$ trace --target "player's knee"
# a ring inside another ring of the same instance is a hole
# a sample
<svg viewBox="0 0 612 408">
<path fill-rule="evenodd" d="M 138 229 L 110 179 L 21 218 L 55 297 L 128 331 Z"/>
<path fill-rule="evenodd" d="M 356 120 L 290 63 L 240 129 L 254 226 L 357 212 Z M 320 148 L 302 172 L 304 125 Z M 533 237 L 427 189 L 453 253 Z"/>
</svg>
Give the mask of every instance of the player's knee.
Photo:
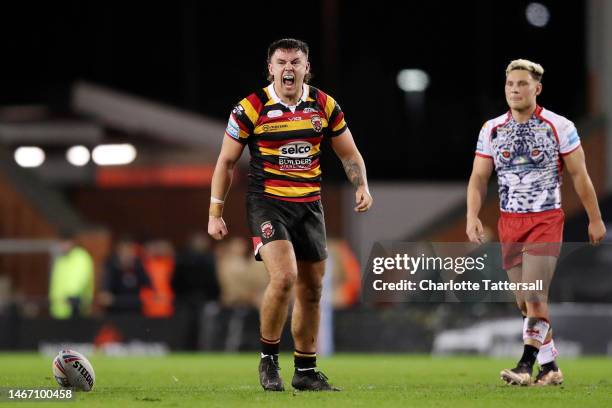
<svg viewBox="0 0 612 408">
<path fill-rule="evenodd" d="M 291 272 L 284 272 L 282 273 L 278 273 L 271 277 L 270 284 L 279 292 L 283 294 L 288 294 L 293 288 L 296 281 L 296 274 Z"/>
<path fill-rule="evenodd" d="M 526 302 L 527 315 L 534 316 L 542 316 L 547 315 L 547 304 L 544 299 L 540 299 L 537 297 L 535 297 Z"/>
<path fill-rule="evenodd" d="M 525 298 L 525 302 L 528 306 L 529 307 L 535 307 L 540 308 L 546 305 L 547 301 L 547 296 L 544 294 L 540 292 L 530 292 L 526 294 Z"/>
<path fill-rule="evenodd" d="M 313 283 L 315 284 L 305 285 L 299 289 L 302 297 L 302 300 L 309 303 L 319 303 L 321 297 L 322 291 L 322 283 Z"/>
</svg>

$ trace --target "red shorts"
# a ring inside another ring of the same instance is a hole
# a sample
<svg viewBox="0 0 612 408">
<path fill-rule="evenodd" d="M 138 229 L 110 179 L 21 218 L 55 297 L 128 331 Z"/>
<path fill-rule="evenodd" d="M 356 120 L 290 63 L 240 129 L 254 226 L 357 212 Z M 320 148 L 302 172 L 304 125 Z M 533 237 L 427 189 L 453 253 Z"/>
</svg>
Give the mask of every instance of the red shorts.
<svg viewBox="0 0 612 408">
<path fill-rule="evenodd" d="M 512 213 L 502 212 L 498 222 L 498 231 L 502 249 L 503 268 L 507 270 L 522 263 L 522 254 L 526 252 L 533 255 L 550 256 L 559 256 L 563 236 L 564 214 L 562 208 L 535 213 Z"/>
</svg>

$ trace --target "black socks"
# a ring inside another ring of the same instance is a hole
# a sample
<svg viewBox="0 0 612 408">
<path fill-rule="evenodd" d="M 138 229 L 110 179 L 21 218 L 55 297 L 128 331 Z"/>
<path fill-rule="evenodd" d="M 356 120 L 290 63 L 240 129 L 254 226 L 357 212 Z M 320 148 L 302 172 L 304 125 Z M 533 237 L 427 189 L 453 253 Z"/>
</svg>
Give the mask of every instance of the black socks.
<svg viewBox="0 0 612 408">
<path fill-rule="evenodd" d="M 526 364 L 530 366 L 528 367 L 533 367 L 534 364 L 536 360 L 539 350 L 539 349 L 533 346 L 529 345 L 524 345 L 524 349 L 523 354 L 520 360 L 519 359 L 519 364 Z"/>
<path fill-rule="evenodd" d="M 295 350 L 294 355 L 294 361 L 295 367 L 297 371 L 303 371 L 314 370 L 316 366 L 316 353 L 312 353 L 302 352 L 298 350 Z"/>
<path fill-rule="evenodd" d="M 261 351 L 262 357 L 265 356 L 278 356 L 279 353 L 280 339 L 273 340 L 269 340 L 262 337 L 260 339 L 261 347 Z"/>
</svg>

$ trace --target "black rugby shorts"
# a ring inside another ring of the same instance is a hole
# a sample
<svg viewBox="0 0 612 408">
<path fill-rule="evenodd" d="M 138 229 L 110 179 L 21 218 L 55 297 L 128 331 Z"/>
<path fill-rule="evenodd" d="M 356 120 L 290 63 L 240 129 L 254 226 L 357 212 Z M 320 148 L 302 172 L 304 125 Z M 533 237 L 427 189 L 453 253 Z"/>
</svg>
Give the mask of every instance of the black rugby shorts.
<svg viewBox="0 0 612 408">
<path fill-rule="evenodd" d="M 293 246 L 297 260 L 312 261 L 319 261 L 327 258 L 326 235 L 325 229 L 323 208 L 320 200 L 309 202 L 293 202 L 280 200 L 257 194 L 247 194 L 247 218 L 252 235 L 255 256 L 257 260 L 262 261 L 258 251 L 263 245 L 276 240 L 289 240 Z"/>
</svg>

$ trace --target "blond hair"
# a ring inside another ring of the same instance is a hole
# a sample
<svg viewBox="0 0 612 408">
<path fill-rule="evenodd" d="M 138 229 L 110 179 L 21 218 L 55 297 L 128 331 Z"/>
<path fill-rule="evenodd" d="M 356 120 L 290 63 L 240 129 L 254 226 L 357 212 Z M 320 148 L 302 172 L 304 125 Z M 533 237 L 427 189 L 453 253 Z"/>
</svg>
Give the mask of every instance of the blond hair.
<svg viewBox="0 0 612 408">
<path fill-rule="evenodd" d="M 532 78 L 538 81 L 541 81 L 544 72 L 544 68 L 540 64 L 524 59 L 518 59 L 511 61 L 506 70 L 506 77 L 512 70 L 526 70 L 531 74 Z"/>
</svg>

